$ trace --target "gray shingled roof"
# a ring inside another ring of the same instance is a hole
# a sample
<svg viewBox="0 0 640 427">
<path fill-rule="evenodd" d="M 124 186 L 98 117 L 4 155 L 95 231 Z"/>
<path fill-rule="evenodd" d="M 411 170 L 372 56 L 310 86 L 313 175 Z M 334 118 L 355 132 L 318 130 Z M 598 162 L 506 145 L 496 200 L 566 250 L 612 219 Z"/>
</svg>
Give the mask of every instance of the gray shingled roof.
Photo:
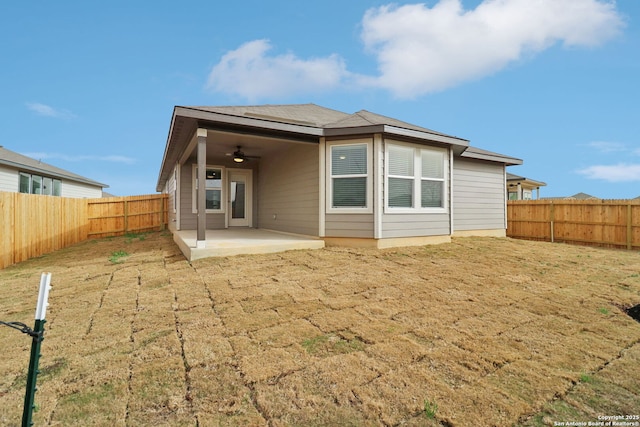
<svg viewBox="0 0 640 427">
<path fill-rule="evenodd" d="M 321 137 L 344 137 L 362 134 L 383 133 L 391 137 L 409 138 L 431 142 L 447 144 L 453 148 L 455 154 L 465 157 L 504 163 L 508 165 L 522 164 L 522 160 L 492 152 L 469 147 L 469 140 L 438 132 L 399 120 L 363 110 L 350 114 L 309 103 L 307 104 L 235 106 L 175 106 L 158 180 L 157 188 L 159 192 L 163 182 L 167 180 L 170 173 L 170 166 L 176 162 L 187 141 L 193 134 L 197 126 L 225 127 L 232 130 L 249 129 L 253 132 L 271 135 L 300 138 L 309 141 L 316 141 Z"/>
<path fill-rule="evenodd" d="M 81 183 L 97 186 L 108 189 L 108 185 L 98 182 L 82 176 L 57 167 L 12 151 L 0 146 L 0 164 L 9 166 L 27 172 L 42 174 L 51 177 L 64 179 Z"/>
<path fill-rule="evenodd" d="M 283 123 L 298 124 L 322 128 L 326 126 L 327 124 L 341 120 L 350 115 L 336 110 L 319 106 L 315 104 L 310 103 L 308 104 L 274 105 L 244 106 L 203 106 L 185 107 L 204 111 L 236 116 L 254 118 Z"/>
</svg>

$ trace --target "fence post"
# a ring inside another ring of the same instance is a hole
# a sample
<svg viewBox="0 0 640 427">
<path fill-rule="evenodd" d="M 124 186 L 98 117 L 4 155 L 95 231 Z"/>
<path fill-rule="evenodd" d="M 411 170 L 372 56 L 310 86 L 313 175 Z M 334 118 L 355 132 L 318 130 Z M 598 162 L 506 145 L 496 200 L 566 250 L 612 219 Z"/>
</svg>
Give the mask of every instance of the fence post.
<svg viewBox="0 0 640 427">
<path fill-rule="evenodd" d="M 554 214 L 555 216 L 554 210 L 554 206 L 553 201 L 550 201 L 550 227 L 551 241 L 553 244 L 554 240 Z"/>
<path fill-rule="evenodd" d="M 126 200 L 124 200 L 124 233 L 126 234 L 128 231 L 128 201 Z"/>
<path fill-rule="evenodd" d="M 632 249 L 633 232 L 632 227 L 632 206 L 631 202 L 628 202 L 627 207 L 627 235 L 626 237 L 627 249 L 630 250 Z"/>
</svg>

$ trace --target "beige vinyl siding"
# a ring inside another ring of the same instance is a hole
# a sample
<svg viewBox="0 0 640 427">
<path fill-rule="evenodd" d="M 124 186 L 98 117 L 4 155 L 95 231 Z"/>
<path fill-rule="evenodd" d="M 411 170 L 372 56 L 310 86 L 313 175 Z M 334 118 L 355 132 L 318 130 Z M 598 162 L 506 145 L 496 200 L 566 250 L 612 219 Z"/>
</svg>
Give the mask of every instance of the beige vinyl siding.
<svg viewBox="0 0 640 427">
<path fill-rule="evenodd" d="M 0 165 L 0 191 L 9 192 L 19 192 L 19 175 L 18 170 L 7 167 Z"/>
<path fill-rule="evenodd" d="M 449 235 L 450 222 L 448 213 L 417 213 L 413 214 L 385 214 L 382 218 L 382 238 L 414 237 L 415 236 L 426 236 Z"/>
<path fill-rule="evenodd" d="M 305 235 L 317 236 L 319 229 L 319 182 L 318 145 L 312 144 L 292 144 L 283 151 L 263 157 L 259 161 L 258 198 L 258 226 L 262 228 Z"/>
<path fill-rule="evenodd" d="M 80 198 L 102 198 L 102 188 L 85 184 L 62 179 L 61 188 L 61 197 Z"/>
<path fill-rule="evenodd" d="M 492 163 L 456 158 L 453 165 L 453 217 L 454 231 L 505 229 L 505 198 L 506 192 L 505 188 L 504 165 L 497 163 Z"/>
<path fill-rule="evenodd" d="M 374 214 L 326 214 L 325 218 L 325 237 L 373 238 L 374 238 Z"/>
</svg>

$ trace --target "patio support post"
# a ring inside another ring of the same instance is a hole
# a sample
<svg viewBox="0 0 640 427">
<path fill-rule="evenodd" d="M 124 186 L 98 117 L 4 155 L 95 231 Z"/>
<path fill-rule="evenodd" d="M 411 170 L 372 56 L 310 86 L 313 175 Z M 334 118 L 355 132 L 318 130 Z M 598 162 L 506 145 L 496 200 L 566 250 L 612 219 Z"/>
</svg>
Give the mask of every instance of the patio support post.
<svg viewBox="0 0 640 427">
<path fill-rule="evenodd" d="M 196 247 L 204 247 L 206 239 L 206 158 L 207 130 L 202 128 L 197 128 L 197 178 L 198 182 L 197 193 L 197 238 Z"/>
</svg>

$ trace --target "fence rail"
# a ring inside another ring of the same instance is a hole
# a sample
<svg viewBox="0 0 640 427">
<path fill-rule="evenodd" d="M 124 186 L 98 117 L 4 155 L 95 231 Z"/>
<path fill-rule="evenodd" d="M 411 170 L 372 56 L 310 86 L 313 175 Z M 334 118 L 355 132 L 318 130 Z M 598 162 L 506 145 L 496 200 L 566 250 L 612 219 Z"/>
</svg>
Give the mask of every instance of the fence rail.
<svg viewBox="0 0 640 427">
<path fill-rule="evenodd" d="M 524 201 L 509 201 L 507 205 L 507 237 L 554 242 L 562 242 L 615 248 L 640 249 L 640 200 L 546 200 Z"/>
<path fill-rule="evenodd" d="M 13 264 L 63 248 L 88 239 L 121 235 L 128 233 L 165 229 L 167 223 L 167 196 L 163 194 L 93 199 L 80 199 L 4 192 L 0 192 L 0 269 Z"/>
</svg>

